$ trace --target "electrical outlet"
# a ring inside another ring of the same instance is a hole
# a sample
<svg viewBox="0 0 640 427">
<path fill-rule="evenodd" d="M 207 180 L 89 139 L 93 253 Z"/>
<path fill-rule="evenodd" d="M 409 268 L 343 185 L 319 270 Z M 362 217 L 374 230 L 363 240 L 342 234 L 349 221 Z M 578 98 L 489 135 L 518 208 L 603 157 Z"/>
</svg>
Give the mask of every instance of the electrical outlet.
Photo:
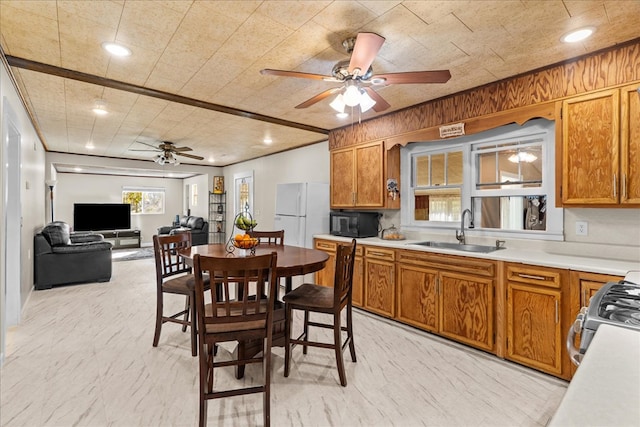
<svg viewBox="0 0 640 427">
<path fill-rule="evenodd" d="M 576 221 L 575 226 L 576 224 L 576 235 L 581 236 L 587 236 L 588 234 L 588 223 L 585 221 Z"/>
</svg>

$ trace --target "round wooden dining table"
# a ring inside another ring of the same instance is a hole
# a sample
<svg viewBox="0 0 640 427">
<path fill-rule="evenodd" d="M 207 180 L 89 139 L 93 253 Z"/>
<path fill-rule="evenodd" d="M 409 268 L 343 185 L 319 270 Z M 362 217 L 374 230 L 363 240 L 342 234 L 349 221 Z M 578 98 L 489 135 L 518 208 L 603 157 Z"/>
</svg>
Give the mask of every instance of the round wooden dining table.
<svg viewBox="0 0 640 427">
<path fill-rule="evenodd" d="M 262 255 L 271 253 L 275 251 L 277 255 L 277 261 L 276 272 L 278 279 L 285 278 L 285 294 L 292 290 L 292 277 L 315 272 L 323 269 L 328 259 L 328 254 L 319 250 L 286 245 L 258 245 L 255 249 L 255 255 Z M 208 244 L 195 246 L 180 251 L 179 255 L 183 257 L 188 265 L 193 265 L 193 259 L 195 255 L 215 257 L 241 257 L 252 256 L 249 250 L 242 250 L 235 247 L 233 252 L 228 252 L 226 244 Z M 286 313 L 283 302 L 277 301 L 275 305 L 272 345 L 283 347 L 285 342 L 285 331 Z M 239 342 L 235 350 L 234 357 L 239 358 L 251 357 L 262 350 L 262 342 L 258 340 Z M 236 377 L 240 380 L 244 375 L 244 366 L 236 366 Z"/>
<path fill-rule="evenodd" d="M 277 274 L 278 278 L 285 278 L 285 293 L 290 292 L 292 287 L 292 276 L 299 276 L 318 271 L 324 268 L 328 259 L 328 253 L 319 250 L 287 245 L 258 245 L 255 249 L 255 255 L 262 255 L 271 253 L 275 251 L 277 254 Z M 245 250 L 234 248 L 234 252 L 228 252 L 226 244 L 209 244 L 205 245 L 199 245 L 180 251 L 180 255 L 185 258 L 187 264 L 192 265 L 193 257 L 197 254 L 202 256 L 221 257 L 236 257 L 253 256 L 248 254 L 250 250 Z"/>
</svg>

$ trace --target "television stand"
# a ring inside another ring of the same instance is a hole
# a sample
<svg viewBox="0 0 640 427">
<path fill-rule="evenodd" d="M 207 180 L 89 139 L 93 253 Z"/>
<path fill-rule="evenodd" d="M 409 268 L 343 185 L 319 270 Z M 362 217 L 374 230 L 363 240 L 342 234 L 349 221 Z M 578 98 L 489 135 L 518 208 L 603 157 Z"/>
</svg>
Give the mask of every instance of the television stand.
<svg viewBox="0 0 640 427">
<path fill-rule="evenodd" d="M 105 240 L 111 242 L 113 245 L 113 249 L 136 248 L 141 248 L 141 235 L 140 230 L 117 230 L 113 231 L 102 231 L 96 232 L 103 235 Z"/>
</svg>

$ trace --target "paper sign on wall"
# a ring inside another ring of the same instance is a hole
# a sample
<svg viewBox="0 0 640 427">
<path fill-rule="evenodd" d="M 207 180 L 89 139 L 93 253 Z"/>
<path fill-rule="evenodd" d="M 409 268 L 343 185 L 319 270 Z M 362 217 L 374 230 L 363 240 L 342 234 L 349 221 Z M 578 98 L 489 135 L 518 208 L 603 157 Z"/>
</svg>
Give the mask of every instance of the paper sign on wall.
<svg viewBox="0 0 640 427">
<path fill-rule="evenodd" d="M 441 126 L 439 129 L 440 137 L 445 138 L 465 135 L 464 127 L 464 123 L 451 124 L 453 125 Z"/>
</svg>

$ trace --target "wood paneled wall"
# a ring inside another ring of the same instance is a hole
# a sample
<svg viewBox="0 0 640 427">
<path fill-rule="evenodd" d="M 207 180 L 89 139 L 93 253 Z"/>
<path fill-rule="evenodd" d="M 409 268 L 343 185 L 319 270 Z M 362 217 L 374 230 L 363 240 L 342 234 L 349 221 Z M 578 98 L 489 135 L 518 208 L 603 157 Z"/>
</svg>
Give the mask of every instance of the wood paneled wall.
<svg viewBox="0 0 640 427">
<path fill-rule="evenodd" d="M 640 38 L 623 45 L 543 69 L 428 102 L 374 119 L 331 131 L 329 135 L 329 149 L 337 149 L 364 142 L 377 140 L 413 131 L 462 121 L 499 112 L 556 100 L 640 80 Z"/>
</svg>

